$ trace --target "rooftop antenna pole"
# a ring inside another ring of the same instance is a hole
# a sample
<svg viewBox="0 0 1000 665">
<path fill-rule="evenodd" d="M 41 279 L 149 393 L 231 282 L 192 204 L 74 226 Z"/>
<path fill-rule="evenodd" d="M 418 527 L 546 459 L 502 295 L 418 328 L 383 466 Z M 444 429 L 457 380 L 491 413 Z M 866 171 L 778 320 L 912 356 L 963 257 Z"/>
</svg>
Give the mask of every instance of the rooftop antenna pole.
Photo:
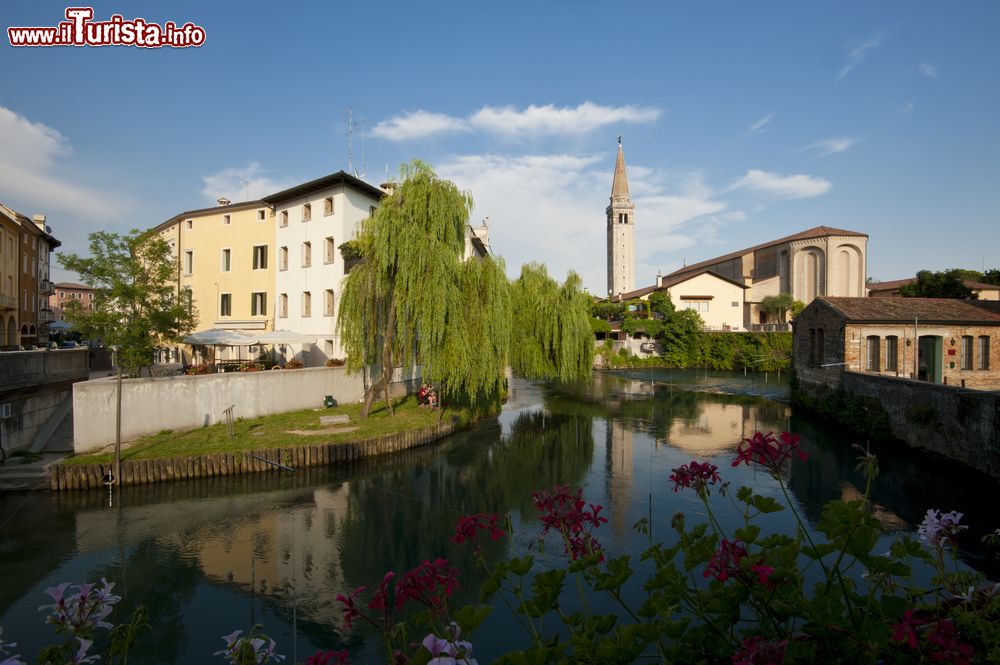
<svg viewBox="0 0 1000 665">
<path fill-rule="evenodd" d="M 347 125 L 348 147 L 348 171 L 353 174 L 354 173 L 353 162 L 352 142 L 353 122 L 353 108 L 348 106 L 348 120 Z"/>
<path fill-rule="evenodd" d="M 361 173 L 359 177 L 364 177 L 366 174 L 366 161 L 365 157 L 366 135 L 366 121 L 361 121 L 362 138 Z"/>
</svg>

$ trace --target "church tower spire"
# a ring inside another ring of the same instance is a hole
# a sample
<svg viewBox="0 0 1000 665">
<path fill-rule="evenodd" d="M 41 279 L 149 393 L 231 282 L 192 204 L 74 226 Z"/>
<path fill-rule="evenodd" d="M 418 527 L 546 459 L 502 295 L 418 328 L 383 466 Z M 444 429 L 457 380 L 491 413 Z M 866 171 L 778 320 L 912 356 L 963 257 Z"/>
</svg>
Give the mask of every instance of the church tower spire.
<svg viewBox="0 0 1000 665">
<path fill-rule="evenodd" d="M 621 139 L 619 134 L 617 156 L 614 173 L 610 203 L 606 210 L 607 220 L 607 253 L 608 267 L 607 276 L 609 297 L 634 290 L 634 241 L 633 232 L 635 220 L 634 213 L 634 205 L 631 201 Z"/>
</svg>

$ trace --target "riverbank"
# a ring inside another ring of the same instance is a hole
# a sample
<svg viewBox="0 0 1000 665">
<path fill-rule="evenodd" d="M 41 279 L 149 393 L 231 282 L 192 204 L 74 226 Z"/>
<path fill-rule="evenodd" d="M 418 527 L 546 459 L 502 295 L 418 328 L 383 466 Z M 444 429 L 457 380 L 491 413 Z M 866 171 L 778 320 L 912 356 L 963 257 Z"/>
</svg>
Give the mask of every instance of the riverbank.
<svg viewBox="0 0 1000 665">
<path fill-rule="evenodd" d="M 439 411 L 418 406 L 413 397 L 396 400 L 393 416 L 381 405 L 374 407 L 369 418 L 359 418 L 360 405 L 354 404 L 328 409 L 313 409 L 233 422 L 231 427 L 225 423 L 183 432 L 165 431 L 130 442 L 122 451 L 121 484 L 128 485 L 259 472 L 273 469 L 278 465 L 296 468 L 355 461 L 362 458 L 390 453 L 430 443 L 466 426 L 474 419 L 463 410 L 449 411 L 441 422 Z M 112 449 L 97 453 L 73 456 L 50 469 L 50 485 L 53 490 L 91 489 L 103 486 L 113 475 L 114 455 Z"/>
</svg>

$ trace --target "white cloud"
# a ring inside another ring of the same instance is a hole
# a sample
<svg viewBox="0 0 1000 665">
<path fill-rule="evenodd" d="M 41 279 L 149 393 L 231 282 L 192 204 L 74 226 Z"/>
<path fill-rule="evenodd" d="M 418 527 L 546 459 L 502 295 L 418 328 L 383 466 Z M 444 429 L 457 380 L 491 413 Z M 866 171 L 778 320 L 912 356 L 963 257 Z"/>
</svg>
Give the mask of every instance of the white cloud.
<svg viewBox="0 0 1000 665">
<path fill-rule="evenodd" d="M 629 105 L 618 107 L 603 106 L 587 101 L 575 107 L 556 107 L 551 104 L 540 106 L 532 105 L 520 110 L 512 106 L 497 107 L 485 106 L 470 117 L 469 122 L 472 126 L 488 132 L 508 137 L 545 134 L 562 135 L 584 134 L 604 126 L 619 123 L 642 123 L 656 121 L 662 112 L 655 108 Z"/>
<path fill-rule="evenodd" d="M 223 169 L 213 174 L 202 176 L 203 186 L 202 193 L 212 203 L 222 197 L 228 198 L 233 202 L 252 201 L 294 185 L 294 181 L 286 178 L 275 180 L 264 174 L 258 162 L 250 162 L 242 167 L 231 167 Z"/>
<path fill-rule="evenodd" d="M 557 107 L 551 104 L 539 106 L 531 105 L 526 108 L 484 106 L 467 118 L 462 118 L 420 110 L 414 111 L 379 122 L 372 131 L 374 136 L 392 141 L 402 141 L 475 130 L 507 138 L 544 135 L 574 135 L 587 133 L 599 128 L 618 123 L 642 123 L 655 121 L 662 114 L 660 109 L 630 105 L 615 107 L 603 106 L 587 101 L 575 107 Z"/>
<path fill-rule="evenodd" d="M 462 119 L 443 114 L 417 110 L 379 122 L 373 129 L 373 136 L 392 141 L 402 141 L 423 138 L 431 135 L 468 131 L 468 124 Z"/>
<path fill-rule="evenodd" d="M 759 119 L 748 128 L 748 130 L 739 138 L 745 138 L 765 131 L 765 127 L 772 121 L 776 114 L 772 112 L 767 114 Z"/>
<path fill-rule="evenodd" d="M 815 157 L 822 157 L 846 151 L 856 143 L 856 139 L 848 137 L 843 137 L 839 138 L 832 138 L 812 143 L 802 148 L 802 150 L 812 152 Z"/>
<path fill-rule="evenodd" d="M 844 66 L 838 71 L 837 78 L 842 79 L 855 68 L 862 64 L 872 50 L 876 48 L 881 44 L 885 37 L 884 33 L 880 32 L 872 35 L 866 40 L 850 49 L 847 60 Z"/>
<path fill-rule="evenodd" d="M 911 112 L 915 109 L 915 104 L 913 100 L 909 100 L 904 104 L 896 114 L 896 116 L 899 116 L 907 114 Z"/>
<path fill-rule="evenodd" d="M 787 176 L 755 169 L 750 169 L 745 176 L 733 184 L 729 189 L 742 189 L 763 194 L 780 199 L 796 199 L 816 197 L 825 193 L 831 189 L 831 183 L 824 179 L 802 174 L 792 175 Z"/>
<path fill-rule="evenodd" d="M 570 268 L 579 273 L 592 293 L 603 294 L 606 289 L 606 210 L 609 200 L 613 168 L 613 156 L 552 154 L 520 155 L 458 155 L 439 165 L 438 174 L 471 191 L 476 201 L 471 223 L 478 224 L 489 215 L 492 250 L 505 258 L 509 275 L 516 276 L 524 262 L 545 261 L 551 275 L 562 280 Z M 679 262 L 681 257 L 671 258 L 671 254 L 713 237 L 718 226 L 741 218 L 742 213 L 726 210 L 726 205 L 715 198 L 700 172 L 681 173 L 661 171 L 630 164 L 627 171 L 635 208 L 636 287 L 652 284 L 657 270 Z"/>
<path fill-rule="evenodd" d="M 7 202 L 30 208 L 20 211 L 30 216 L 36 212 L 50 215 L 54 212 L 70 213 L 85 219 L 107 221 L 120 215 L 127 206 L 121 196 L 89 187 L 63 170 L 63 165 L 72 155 L 72 149 L 68 140 L 58 131 L 41 123 L 34 123 L 4 107 L 0 107 L 0 195 Z"/>
<path fill-rule="evenodd" d="M 940 70 L 938 67 L 928 63 L 921 63 L 917 68 L 919 73 L 924 76 L 928 78 L 937 78 L 940 74 Z"/>
</svg>

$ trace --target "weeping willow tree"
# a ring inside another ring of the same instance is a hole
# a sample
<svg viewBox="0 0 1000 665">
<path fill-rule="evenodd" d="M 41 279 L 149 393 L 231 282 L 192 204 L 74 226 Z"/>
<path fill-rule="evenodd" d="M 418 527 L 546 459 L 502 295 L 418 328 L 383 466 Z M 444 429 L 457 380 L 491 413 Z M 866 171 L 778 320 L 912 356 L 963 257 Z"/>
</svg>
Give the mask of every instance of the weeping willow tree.
<svg viewBox="0 0 1000 665">
<path fill-rule="evenodd" d="M 582 290 L 582 281 L 578 275 L 571 271 L 561 286 L 549 276 L 544 265 L 533 263 L 524 265 L 519 278 L 513 283 L 512 294 L 513 309 L 512 338 L 517 341 L 513 346 L 511 365 L 515 373 L 530 379 L 543 378 L 569 382 L 590 376 L 594 352 L 594 339 L 590 321 L 590 296 Z"/>
<path fill-rule="evenodd" d="M 402 182 L 362 225 L 354 249 L 361 259 L 348 276 L 342 292 L 337 327 L 347 353 L 348 370 L 357 371 L 376 366 L 380 375 L 367 390 L 361 416 L 366 417 L 379 393 L 384 395 L 388 411 L 392 411 L 388 391 L 394 365 L 421 363 L 424 378 L 436 383 L 440 399 L 479 401 L 499 394 L 510 342 L 510 295 L 502 263 L 488 258 L 464 262 L 465 230 L 472 205 L 471 195 L 458 189 L 452 182 L 439 179 L 428 165 L 416 160 L 400 169 Z"/>
</svg>

